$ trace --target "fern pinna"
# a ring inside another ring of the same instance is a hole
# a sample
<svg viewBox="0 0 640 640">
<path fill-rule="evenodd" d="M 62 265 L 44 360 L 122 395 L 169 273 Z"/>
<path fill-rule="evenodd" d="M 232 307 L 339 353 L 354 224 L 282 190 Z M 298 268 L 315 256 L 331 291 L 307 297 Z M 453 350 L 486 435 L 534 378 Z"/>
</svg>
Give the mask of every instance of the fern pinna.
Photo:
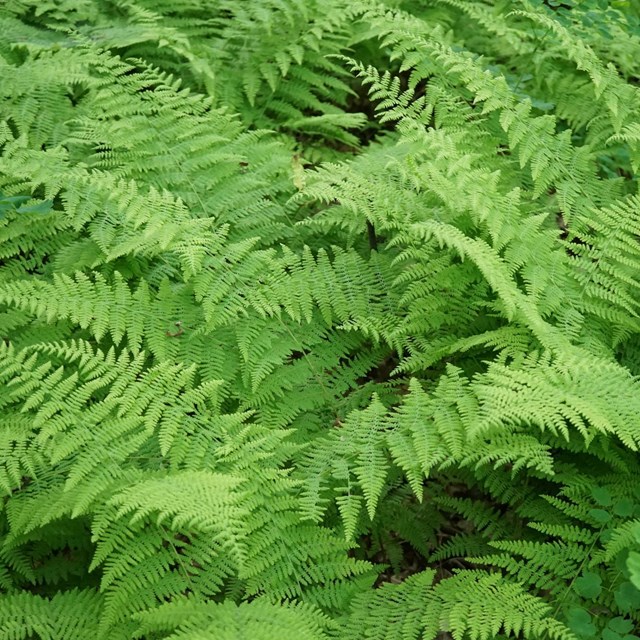
<svg viewBox="0 0 640 640">
<path fill-rule="evenodd" d="M 640 402 L 640 203 L 636 173 L 640 165 L 640 14 L 635 1 L 562 2 L 270 0 L 249 3 L 185 0 L 7 0 L 0 9 L 0 254 L 0 637 L 15 640 L 221 639 L 478 640 L 497 638 L 632 640 L 640 622 L 640 494 L 637 481 Z"/>
</svg>

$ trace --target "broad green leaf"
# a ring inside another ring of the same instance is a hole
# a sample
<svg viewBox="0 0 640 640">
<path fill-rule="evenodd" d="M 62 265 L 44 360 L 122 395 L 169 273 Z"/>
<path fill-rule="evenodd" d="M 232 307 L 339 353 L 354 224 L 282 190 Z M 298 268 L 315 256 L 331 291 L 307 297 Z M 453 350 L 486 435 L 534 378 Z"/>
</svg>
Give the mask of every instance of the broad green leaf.
<svg viewBox="0 0 640 640">
<path fill-rule="evenodd" d="M 45 214 L 50 212 L 52 208 L 53 202 L 50 200 L 44 200 L 40 202 L 33 205 L 26 206 L 22 206 L 17 209 L 17 213 L 26 213 Z"/>
<path fill-rule="evenodd" d="M 609 512 L 602 509 L 591 509 L 588 514 L 597 522 L 601 524 L 605 524 L 611 520 L 611 516 Z"/>
<path fill-rule="evenodd" d="M 606 507 L 612 505 L 612 498 L 611 494 L 607 488 L 603 487 L 594 487 L 591 492 L 594 499 L 598 505 Z"/>
<path fill-rule="evenodd" d="M 590 638 L 596 635 L 596 628 L 591 621 L 591 615 L 585 609 L 578 607 L 572 607 L 567 613 L 567 624 L 572 631 L 578 636 L 582 638 Z"/>
<path fill-rule="evenodd" d="M 602 590 L 602 581 L 599 575 L 589 571 L 585 571 L 582 576 L 577 579 L 574 584 L 574 589 L 578 595 L 588 599 L 596 599 Z"/>
<path fill-rule="evenodd" d="M 627 567 L 630 573 L 629 578 L 634 587 L 640 590 L 640 553 L 633 551 L 629 553 L 627 561 Z"/>
<path fill-rule="evenodd" d="M 635 610 L 640 608 L 640 591 L 630 582 L 623 582 L 614 593 L 615 601 L 621 611 L 625 612 Z"/>
<path fill-rule="evenodd" d="M 634 625 L 632 621 L 628 619 L 619 616 L 614 618 L 609 621 L 607 627 L 619 634 L 625 634 L 633 630 Z"/>
<path fill-rule="evenodd" d="M 617 515 L 623 517 L 630 517 L 633 513 L 635 504 L 629 498 L 625 498 L 617 502 L 613 507 L 613 512 Z"/>
</svg>

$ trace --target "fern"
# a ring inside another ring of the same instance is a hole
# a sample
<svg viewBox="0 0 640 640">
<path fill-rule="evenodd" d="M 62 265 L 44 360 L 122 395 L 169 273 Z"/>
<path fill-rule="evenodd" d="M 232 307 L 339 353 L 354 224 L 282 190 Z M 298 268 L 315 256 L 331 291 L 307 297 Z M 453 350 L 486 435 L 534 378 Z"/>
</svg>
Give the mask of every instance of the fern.
<svg viewBox="0 0 640 640">
<path fill-rule="evenodd" d="M 514 5 L 473 0 L 342 2 L 263 0 L 255 3 L 127 0 L 7 0 L 0 9 L 0 296 L 0 636 L 15 639 L 330 638 L 630 640 L 640 621 L 640 549 L 637 477 L 640 351 L 638 341 L 638 40 L 640 16 L 634 2 L 524 2 Z"/>
</svg>

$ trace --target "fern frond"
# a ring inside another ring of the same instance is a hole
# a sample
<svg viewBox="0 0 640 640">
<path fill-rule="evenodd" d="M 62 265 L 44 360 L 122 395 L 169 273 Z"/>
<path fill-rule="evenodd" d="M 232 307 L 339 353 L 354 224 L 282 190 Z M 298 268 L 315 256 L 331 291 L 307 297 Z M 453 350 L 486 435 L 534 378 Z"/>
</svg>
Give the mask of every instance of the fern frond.
<svg viewBox="0 0 640 640">
<path fill-rule="evenodd" d="M 49 599 L 37 595 L 25 593 L 5 594 L 0 597 L 0 631 L 7 640 L 25 640 L 36 637 L 40 640 L 55 640 L 76 638 L 81 639 L 95 638 L 97 631 L 96 623 L 103 599 L 94 591 L 86 589 L 58 593 Z"/>
</svg>

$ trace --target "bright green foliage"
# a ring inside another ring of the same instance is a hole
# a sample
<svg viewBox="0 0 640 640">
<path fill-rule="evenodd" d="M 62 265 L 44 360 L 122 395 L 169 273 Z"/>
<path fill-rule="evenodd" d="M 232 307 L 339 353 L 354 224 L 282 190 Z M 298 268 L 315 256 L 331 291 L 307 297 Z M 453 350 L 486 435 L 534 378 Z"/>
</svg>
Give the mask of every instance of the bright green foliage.
<svg viewBox="0 0 640 640">
<path fill-rule="evenodd" d="M 640 196 L 636 172 L 640 167 L 640 7 L 630 1 L 336 0 L 4 0 L 0 10 L 0 638 L 11 640 L 240 640 L 488 640 L 492 638 L 631 640 L 640 636 Z"/>
</svg>

